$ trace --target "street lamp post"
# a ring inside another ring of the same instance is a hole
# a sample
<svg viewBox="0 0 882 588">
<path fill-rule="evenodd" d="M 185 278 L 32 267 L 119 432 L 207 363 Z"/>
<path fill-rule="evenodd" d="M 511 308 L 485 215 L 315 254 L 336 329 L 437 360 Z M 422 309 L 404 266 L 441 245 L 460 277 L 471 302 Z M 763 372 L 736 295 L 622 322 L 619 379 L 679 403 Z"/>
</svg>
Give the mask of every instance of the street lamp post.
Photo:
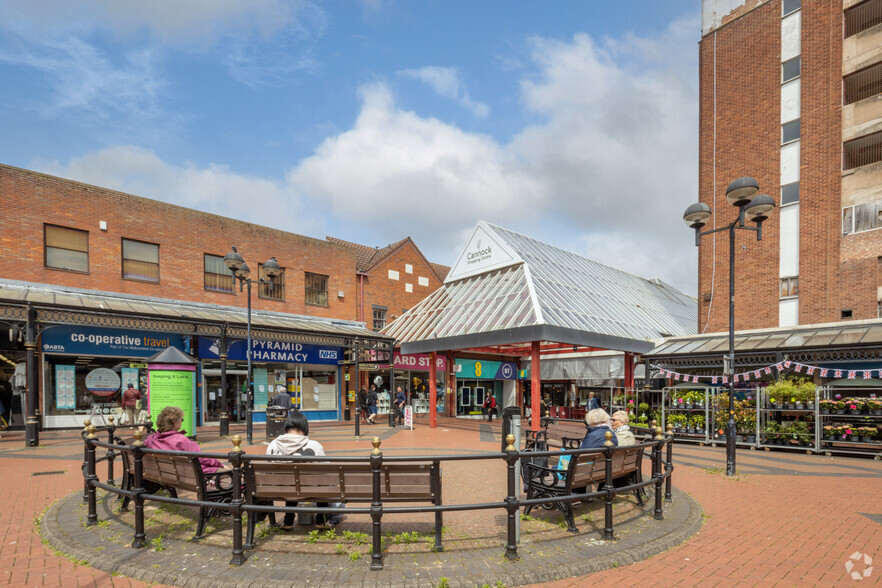
<svg viewBox="0 0 882 588">
<path fill-rule="evenodd" d="M 724 369 L 728 378 L 728 417 L 726 433 L 727 461 L 726 475 L 733 477 L 736 473 L 735 424 L 734 417 L 734 327 L 735 229 L 754 230 L 758 241 L 762 239 L 762 222 L 768 219 L 775 207 L 774 199 L 766 195 L 757 195 L 759 188 L 758 183 L 752 177 L 742 177 L 730 183 L 726 192 L 726 198 L 730 204 L 738 208 L 738 217 L 725 226 L 701 232 L 701 228 L 705 226 L 712 215 L 710 207 L 703 203 L 695 203 L 688 207 L 683 216 L 684 220 L 695 232 L 695 246 L 699 245 L 700 237 L 723 231 L 729 231 L 729 310 L 728 355 L 724 357 Z M 756 224 L 756 226 L 745 225 L 745 219 Z"/>
<path fill-rule="evenodd" d="M 246 429 L 247 441 L 249 445 L 253 444 L 253 414 L 254 396 L 252 372 L 251 306 L 252 284 L 255 280 L 258 284 L 272 284 L 272 279 L 280 275 L 283 270 L 273 256 L 262 265 L 267 280 L 255 279 L 250 278 L 250 268 L 238 252 L 237 247 L 233 246 L 232 251 L 224 257 L 224 263 L 233 273 L 240 283 L 240 293 L 247 283 L 247 346 L 246 350 L 247 368 L 247 377 L 246 386 L 248 393 L 246 405 Z"/>
</svg>

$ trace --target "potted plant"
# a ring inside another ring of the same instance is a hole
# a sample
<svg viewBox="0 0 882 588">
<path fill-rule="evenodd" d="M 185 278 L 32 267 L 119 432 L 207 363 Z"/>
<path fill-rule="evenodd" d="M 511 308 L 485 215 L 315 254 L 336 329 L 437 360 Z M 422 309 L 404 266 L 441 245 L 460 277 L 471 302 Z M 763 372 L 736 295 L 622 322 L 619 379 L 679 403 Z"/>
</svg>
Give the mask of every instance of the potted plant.
<svg viewBox="0 0 882 588">
<path fill-rule="evenodd" d="M 774 421 L 770 421 L 765 426 L 762 431 L 763 438 L 766 443 L 770 445 L 780 445 L 780 424 Z"/>
<path fill-rule="evenodd" d="M 701 435 L 705 434 L 705 424 L 706 420 L 704 415 L 700 414 L 691 416 L 692 424 L 695 433 Z"/>
<path fill-rule="evenodd" d="M 835 414 L 840 415 L 845 414 L 846 406 L 847 406 L 845 400 L 841 398 L 837 398 L 834 402 L 834 409 Z"/>
<path fill-rule="evenodd" d="M 869 427 L 866 426 L 862 427 L 857 427 L 855 430 L 855 436 L 858 437 L 861 442 L 867 443 L 871 442 L 874 438 L 876 434 L 876 427 Z"/>
<path fill-rule="evenodd" d="M 841 427 L 841 441 L 847 441 L 851 440 L 853 434 L 853 430 L 851 424 L 843 424 Z"/>
<path fill-rule="evenodd" d="M 820 414 L 830 414 L 834 411 L 835 407 L 835 401 L 831 400 L 819 400 L 819 408 Z"/>
<path fill-rule="evenodd" d="M 792 381 L 784 379 L 780 379 L 770 384 L 766 387 L 766 394 L 769 396 L 772 407 L 779 410 L 785 408 L 785 404 L 793 395 L 795 387 Z"/>
<path fill-rule="evenodd" d="M 882 415 L 882 400 L 874 398 L 871 398 L 867 403 L 867 407 L 869 414 L 878 416 Z"/>
<path fill-rule="evenodd" d="M 691 395 L 692 408 L 698 410 L 703 410 L 705 405 L 705 393 L 701 391 L 693 391 Z"/>
<path fill-rule="evenodd" d="M 824 434 L 823 439 L 827 441 L 833 441 L 838 440 L 841 435 L 841 427 L 834 425 L 826 425 L 822 428 L 824 429 Z"/>
<path fill-rule="evenodd" d="M 852 415 L 858 415 L 862 413 L 863 404 L 861 400 L 856 398 L 847 398 L 845 401 L 848 409 L 848 413 Z"/>
</svg>

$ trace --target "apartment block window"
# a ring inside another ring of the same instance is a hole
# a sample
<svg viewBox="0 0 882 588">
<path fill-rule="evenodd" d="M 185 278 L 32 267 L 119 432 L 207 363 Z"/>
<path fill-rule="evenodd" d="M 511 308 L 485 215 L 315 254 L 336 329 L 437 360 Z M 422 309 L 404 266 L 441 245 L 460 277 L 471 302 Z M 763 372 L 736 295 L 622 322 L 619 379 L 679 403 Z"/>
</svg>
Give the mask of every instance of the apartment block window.
<svg viewBox="0 0 882 588">
<path fill-rule="evenodd" d="M 285 272 L 283 268 L 278 276 L 271 278 L 267 277 L 264 271 L 264 264 L 258 263 L 258 271 L 259 279 L 263 282 L 269 283 L 260 283 L 258 290 L 260 298 L 264 298 L 285 301 L 284 290 L 284 282 Z"/>
<path fill-rule="evenodd" d="M 782 125 L 782 144 L 786 144 L 800 139 L 800 135 L 801 123 L 800 118 Z"/>
<path fill-rule="evenodd" d="M 882 228 L 882 199 L 871 202 L 843 208 L 842 227 L 842 231 L 843 235 L 862 232 L 880 228 Z"/>
<path fill-rule="evenodd" d="M 797 56 L 782 63 L 782 84 L 797 78 L 801 76 L 801 56 Z"/>
<path fill-rule="evenodd" d="M 844 36 L 847 38 L 882 23 L 882 0 L 867 0 L 848 9 L 844 12 L 845 28 Z"/>
<path fill-rule="evenodd" d="M 882 161 L 882 132 L 876 132 L 844 143 L 843 148 L 843 169 L 847 170 Z"/>
<path fill-rule="evenodd" d="M 387 307 L 373 305 L 373 331 L 379 331 L 385 328 L 387 320 Z"/>
<path fill-rule="evenodd" d="M 799 280 L 798 276 L 793 276 L 789 277 L 781 278 L 780 283 L 780 298 L 795 297 L 799 295 Z"/>
<path fill-rule="evenodd" d="M 801 8 L 801 0 L 784 0 L 782 7 L 782 16 L 785 16 L 798 10 Z"/>
<path fill-rule="evenodd" d="M 44 263 L 46 267 L 84 273 L 89 271 L 89 232 L 81 230 L 45 224 L 44 229 Z"/>
<path fill-rule="evenodd" d="M 324 306 L 328 306 L 328 276 L 310 273 L 308 271 L 305 275 L 305 280 L 306 304 Z"/>
<path fill-rule="evenodd" d="M 157 283 L 159 282 L 159 245 L 151 243 L 122 238 L 122 278 L 127 279 Z"/>
<path fill-rule="evenodd" d="M 882 318 L 882 300 L 878 301 L 877 302 L 877 318 Z"/>
<path fill-rule="evenodd" d="M 882 63 L 879 63 L 846 76 L 843 80 L 843 101 L 845 105 L 851 104 L 859 101 L 882 93 Z"/>
<path fill-rule="evenodd" d="M 226 293 L 234 293 L 234 277 L 232 272 L 226 267 L 223 256 L 204 254 L 204 288 L 210 291 Z"/>
<path fill-rule="evenodd" d="M 799 202 L 800 197 L 799 192 L 799 181 L 781 186 L 781 204 L 782 206 Z"/>
</svg>

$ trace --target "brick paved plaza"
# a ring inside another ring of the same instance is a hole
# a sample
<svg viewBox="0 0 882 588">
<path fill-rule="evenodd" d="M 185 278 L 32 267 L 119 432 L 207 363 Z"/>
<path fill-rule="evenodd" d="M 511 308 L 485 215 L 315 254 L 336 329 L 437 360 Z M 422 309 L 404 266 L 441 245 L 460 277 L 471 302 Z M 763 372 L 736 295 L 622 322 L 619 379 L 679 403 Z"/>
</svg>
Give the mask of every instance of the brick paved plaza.
<svg viewBox="0 0 882 588">
<path fill-rule="evenodd" d="M 178 541 L 170 531 L 164 551 L 129 550 L 130 535 L 98 545 L 98 538 L 111 536 L 116 525 L 129 532 L 124 520 L 90 529 L 97 541 L 88 551 L 73 544 L 66 557 L 45 544 L 36 523 L 54 502 L 63 499 L 43 526 L 56 541 L 59 526 L 80 530 L 82 445 L 76 432 L 44 432 L 39 449 L 24 449 L 22 433 L 5 432 L 0 440 L 0 461 L 7 498 L 3 510 L 0 582 L 15 586 L 155 586 L 177 566 L 206 569 L 203 585 L 212 585 L 209 579 L 252 570 L 254 575 L 240 577 L 234 585 L 269 585 L 268 576 L 298 586 L 311 579 L 340 584 L 433 586 L 448 577 L 450 585 L 517 584 L 552 580 L 543 586 L 583 586 L 601 582 L 623 585 L 782 586 L 854 585 L 844 566 L 854 552 L 877 558 L 882 554 L 882 516 L 878 504 L 882 462 L 839 457 L 808 456 L 796 453 L 740 451 L 738 479 L 724 477 L 724 449 L 675 445 L 674 486 L 680 490 L 666 515 L 664 536 L 648 539 L 658 523 L 630 517 L 637 507 L 624 497 L 616 500 L 618 541 L 603 545 L 595 522 L 603 516 L 587 504 L 577 517 L 580 534 L 570 538 L 555 525 L 561 514 L 538 512 L 536 521 L 525 521 L 520 563 L 502 562 L 505 541 L 502 510 L 446 514 L 445 554 L 431 554 L 420 544 L 390 546 L 383 572 L 370 572 L 366 558 L 354 562 L 334 552 L 330 541 L 308 545 L 305 532 L 264 534 L 246 566 L 230 569 L 228 536 L 223 523 L 201 543 Z M 418 420 L 414 431 L 375 426 L 361 432 L 382 437 L 386 455 L 499 451 L 500 424 L 442 419 L 434 432 Z M 497 500 L 495 489 L 504 487 L 504 469 L 497 464 L 474 471 L 474 466 L 444 469 L 444 504 Z M 354 440 L 350 424 L 317 424 L 312 432 L 330 454 L 370 452 L 370 437 Z M 384 530 L 394 533 L 430 530 L 432 517 L 414 514 L 411 520 L 384 516 Z M 230 443 L 205 430 L 199 436 L 206 450 L 226 451 Z M 138 575 L 151 583 L 129 579 L 121 574 L 143 557 L 155 561 Z M 367 516 L 350 515 L 338 530 L 367 531 Z M 692 519 L 702 525 L 698 533 L 681 529 Z M 89 557 L 108 572 L 82 565 Z M 567 572 L 603 570 L 569 579 Z M 879 584 L 875 571 L 863 584 Z M 658 554 L 627 566 L 647 552 Z M 248 452 L 263 452 L 264 445 L 255 445 Z M 688 506 L 697 502 L 701 507 L 690 514 Z M 99 519 L 107 520 L 106 511 L 99 507 Z M 172 519 L 158 523 L 175 527 Z M 861 561 L 852 570 L 865 569 Z"/>
</svg>

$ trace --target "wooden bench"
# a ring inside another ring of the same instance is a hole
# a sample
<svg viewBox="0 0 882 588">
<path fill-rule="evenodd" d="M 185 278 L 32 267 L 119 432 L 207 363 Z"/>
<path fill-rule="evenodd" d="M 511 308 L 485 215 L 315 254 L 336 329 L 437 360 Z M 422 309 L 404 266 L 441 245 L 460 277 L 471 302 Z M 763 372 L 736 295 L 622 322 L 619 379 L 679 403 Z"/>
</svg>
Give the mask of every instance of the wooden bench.
<svg viewBox="0 0 882 588">
<path fill-rule="evenodd" d="M 554 417 L 544 417 L 539 421 L 542 429 L 537 431 L 526 429 L 526 449 L 545 450 L 562 449 L 567 446 L 567 440 L 576 439 L 580 442 L 588 433 L 587 425 L 584 420 L 563 419 Z"/>
<path fill-rule="evenodd" d="M 299 502 L 371 502 L 373 498 L 373 472 L 369 463 L 291 461 L 279 462 L 248 460 L 243 468 L 246 503 L 250 505 L 267 504 L 276 501 Z M 394 462 L 382 463 L 380 471 L 380 498 L 382 502 L 427 502 L 439 507 L 442 503 L 440 462 L 436 461 L 424 462 Z M 257 516 L 253 512 L 249 514 L 245 549 L 252 549 Z M 435 551 L 442 551 L 441 539 L 442 515 L 440 511 L 435 513 Z"/>
<path fill-rule="evenodd" d="M 522 467 L 526 468 L 527 492 L 526 499 L 532 499 L 546 497 L 557 497 L 573 494 L 575 489 L 585 488 L 593 483 L 606 483 L 606 460 L 603 452 L 594 452 L 584 454 L 572 455 L 567 468 L 545 467 L 529 461 L 522 461 Z M 636 474 L 641 470 L 644 447 L 625 446 L 620 448 L 615 448 L 611 457 L 612 479 L 629 478 L 636 480 Z M 571 502 L 555 502 L 553 506 L 563 512 L 570 532 L 577 532 L 574 520 Z M 640 506 L 644 504 L 641 489 L 633 489 L 634 493 Z M 532 509 L 532 505 L 526 505 L 524 514 L 528 515 Z"/>
<path fill-rule="evenodd" d="M 172 497 L 177 498 L 178 491 L 194 492 L 198 501 L 229 503 L 233 496 L 231 471 L 224 470 L 208 474 L 203 472 L 198 456 L 194 455 L 190 456 L 166 454 L 142 453 L 142 477 L 147 493 L 153 494 L 162 489 L 166 489 Z M 134 467 L 134 455 L 131 447 L 124 447 L 119 450 L 123 463 L 124 471 L 123 488 L 130 491 L 134 489 L 135 476 Z M 209 519 L 218 516 L 227 516 L 230 512 L 220 507 L 200 507 L 197 528 L 193 539 L 201 539 L 204 535 L 205 528 Z M 125 497 L 120 510 L 127 510 L 130 499 Z"/>
</svg>

